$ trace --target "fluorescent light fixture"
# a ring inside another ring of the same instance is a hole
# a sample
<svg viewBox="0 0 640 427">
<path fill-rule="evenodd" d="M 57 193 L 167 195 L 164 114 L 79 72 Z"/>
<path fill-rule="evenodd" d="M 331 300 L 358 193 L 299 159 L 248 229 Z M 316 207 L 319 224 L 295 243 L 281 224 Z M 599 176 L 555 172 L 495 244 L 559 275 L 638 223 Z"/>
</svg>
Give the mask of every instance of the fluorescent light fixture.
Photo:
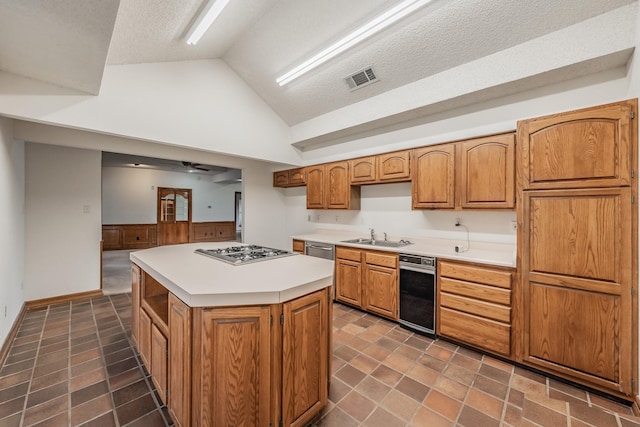
<svg viewBox="0 0 640 427">
<path fill-rule="evenodd" d="M 433 0 L 404 0 L 392 8 L 357 29 L 343 38 L 302 63 L 276 79 L 276 81 L 281 87 L 306 73 L 378 32 L 418 9 L 431 2 Z"/>
<path fill-rule="evenodd" d="M 229 2 L 231 0 L 209 0 L 198 17 L 194 24 L 190 29 L 186 36 L 187 40 L 187 44 L 194 45 L 196 44 L 211 25 L 218 17 Z"/>
</svg>

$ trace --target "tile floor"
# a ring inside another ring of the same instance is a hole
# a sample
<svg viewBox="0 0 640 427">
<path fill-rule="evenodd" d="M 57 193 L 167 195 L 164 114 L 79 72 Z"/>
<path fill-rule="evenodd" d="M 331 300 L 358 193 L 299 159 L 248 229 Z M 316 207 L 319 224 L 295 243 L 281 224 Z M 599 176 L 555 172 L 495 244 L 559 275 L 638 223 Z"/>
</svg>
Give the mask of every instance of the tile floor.
<svg viewBox="0 0 640 427">
<path fill-rule="evenodd" d="M 640 422 L 626 406 L 441 340 L 435 340 L 412 333 L 387 321 L 335 303 L 332 368 L 333 372 L 329 404 L 314 426 L 456 426 L 473 427 L 514 426 L 621 427 L 640 426 Z M 165 407 L 160 403 L 150 380 L 129 340 L 130 322 L 130 294 L 120 294 L 78 300 L 28 311 L 0 373 L 0 426 L 131 426 L 160 427 L 172 425 Z"/>
</svg>

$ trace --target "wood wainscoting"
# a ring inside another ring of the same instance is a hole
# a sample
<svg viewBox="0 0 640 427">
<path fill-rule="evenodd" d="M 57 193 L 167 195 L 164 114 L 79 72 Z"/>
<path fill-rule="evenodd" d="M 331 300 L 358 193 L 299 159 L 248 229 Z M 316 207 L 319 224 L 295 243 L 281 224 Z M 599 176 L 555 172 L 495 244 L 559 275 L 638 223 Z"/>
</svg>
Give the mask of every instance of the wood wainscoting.
<svg viewBox="0 0 640 427">
<path fill-rule="evenodd" d="M 120 224 L 118 225 L 102 225 L 103 250 L 107 251 L 111 250 L 144 249 L 158 246 L 157 231 L 157 224 Z M 191 223 L 191 229 L 189 233 L 189 243 L 202 242 L 232 241 L 236 240 L 235 221 L 212 221 L 210 222 L 195 222 Z"/>
</svg>

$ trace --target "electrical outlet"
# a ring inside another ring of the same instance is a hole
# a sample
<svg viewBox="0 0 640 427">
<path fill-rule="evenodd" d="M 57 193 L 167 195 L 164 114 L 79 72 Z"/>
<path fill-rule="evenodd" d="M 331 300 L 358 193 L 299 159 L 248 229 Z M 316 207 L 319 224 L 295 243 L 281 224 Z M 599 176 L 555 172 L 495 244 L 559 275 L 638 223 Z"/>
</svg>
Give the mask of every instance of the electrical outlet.
<svg viewBox="0 0 640 427">
<path fill-rule="evenodd" d="M 455 248 L 455 252 L 458 253 L 462 251 L 462 246 L 460 245 L 456 245 Z"/>
<path fill-rule="evenodd" d="M 335 217 L 335 221 L 338 222 L 339 222 L 339 217 L 337 214 Z"/>
<path fill-rule="evenodd" d="M 308 222 L 311 222 L 311 215 L 308 215 Z"/>
<path fill-rule="evenodd" d="M 4 310 L 4 317 L 6 318 L 8 314 L 8 309 L 7 305 L 5 305 Z"/>
<path fill-rule="evenodd" d="M 459 218 L 459 217 L 455 219 L 455 226 L 460 226 L 462 223 L 462 218 Z"/>
<path fill-rule="evenodd" d="M 513 220 L 515 221 L 511 221 L 511 230 L 514 232 L 518 231 L 517 230 L 517 221 Z"/>
</svg>

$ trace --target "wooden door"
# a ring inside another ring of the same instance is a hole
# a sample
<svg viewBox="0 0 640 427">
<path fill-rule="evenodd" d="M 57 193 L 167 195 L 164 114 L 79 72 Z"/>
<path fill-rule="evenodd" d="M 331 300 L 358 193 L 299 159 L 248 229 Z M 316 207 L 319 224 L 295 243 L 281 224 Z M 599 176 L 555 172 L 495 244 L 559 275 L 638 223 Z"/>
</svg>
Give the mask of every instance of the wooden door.
<svg viewBox="0 0 640 427">
<path fill-rule="evenodd" d="M 131 264 L 132 292 L 132 307 L 131 330 L 131 336 L 133 344 L 137 349 L 138 347 L 139 331 L 140 305 L 141 279 L 142 281 L 141 269 L 135 264 Z"/>
<path fill-rule="evenodd" d="M 402 181 L 410 181 L 410 151 L 404 151 L 381 154 L 377 156 L 377 173 L 378 180 L 383 182 Z"/>
<path fill-rule="evenodd" d="M 317 166 L 308 167 L 306 180 L 307 184 L 307 209 L 325 209 L 325 180 L 324 176 L 325 170 L 324 165 L 315 165 Z"/>
<path fill-rule="evenodd" d="M 455 205 L 455 144 L 443 144 L 414 150 L 412 154 L 413 163 L 412 168 L 413 172 L 412 187 L 412 205 L 414 209 L 425 208 L 436 208 L 453 209 Z"/>
<path fill-rule="evenodd" d="M 339 162 L 327 164 L 325 170 L 326 176 L 325 183 L 326 187 L 325 192 L 327 198 L 326 201 L 326 208 L 333 209 L 350 209 L 350 201 L 351 197 L 350 193 L 351 187 L 349 181 L 349 172 L 348 161 Z"/>
<path fill-rule="evenodd" d="M 396 268 L 391 268 L 365 264 L 364 275 L 364 281 L 366 290 L 364 294 L 365 303 L 364 308 L 369 311 L 394 320 L 398 320 L 398 280 Z"/>
<path fill-rule="evenodd" d="M 632 184 L 631 171 L 635 156 L 632 141 L 636 141 L 637 125 L 631 118 L 633 112 L 637 110 L 637 99 L 622 102 L 527 120 L 518 122 L 519 162 L 520 173 L 519 184 L 522 189 L 537 189 L 627 186 Z"/>
<path fill-rule="evenodd" d="M 362 263 L 356 261 L 341 259 L 336 259 L 336 276 L 335 280 L 336 286 L 336 300 L 358 307 L 362 307 L 362 285 L 361 280 L 362 274 L 361 269 Z"/>
<path fill-rule="evenodd" d="M 138 351 L 141 358 L 146 367 L 150 367 L 151 357 L 151 328 L 152 324 L 151 319 L 145 311 L 144 309 L 140 308 L 139 311 L 138 342 Z"/>
<path fill-rule="evenodd" d="M 490 209 L 512 209 L 515 205 L 515 134 L 500 135 L 459 142 L 458 168 L 459 174 L 457 182 L 459 201 L 462 208 Z"/>
<path fill-rule="evenodd" d="M 268 426 L 270 417 L 270 306 L 247 307 L 212 309 L 196 309 L 194 318 L 196 335 L 193 382 L 194 425 L 205 426 Z"/>
<path fill-rule="evenodd" d="M 522 276 L 522 307 L 524 315 L 524 361 L 536 367 L 562 375 L 607 391 L 631 397 L 633 389 L 631 382 L 635 375 L 633 367 L 632 318 L 633 254 L 631 188 L 616 188 L 525 191 L 523 197 L 522 242 L 524 251 L 519 269 Z"/>
<path fill-rule="evenodd" d="M 191 423 L 191 357 L 192 331 L 191 309 L 177 297 L 170 293 L 168 302 L 169 306 L 168 320 L 169 338 L 169 360 L 168 401 L 167 406 L 173 420 L 179 427 L 189 427 Z"/>
<path fill-rule="evenodd" d="M 152 380 L 156 388 L 158 394 L 163 403 L 167 403 L 167 354 L 168 350 L 167 339 L 157 327 L 152 323 L 151 332 L 151 365 L 149 367 Z"/>
<path fill-rule="evenodd" d="M 180 244 L 189 242 L 189 234 L 191 227 L 191 218 L 192 206 L 191 189 L 161 188 L 159 186 L 157 203 L 158 211 L 157 217 L 158 223 L 158 245 L 165 245 Z"/>
<path fill-rule="evenodd" d="M 328 394 L 328 351 L 327 347 L 329 330 L 328 313 L 328 293 L 327 288 L 289 302 L 283 305 L 284 316 L 282 338 L 283 353 L 282 406 L 283 425 L 290 426 L 306 426 L 327 402 Z"/>
<path fill-rule="evenodd" d="M 376 158 L 373 156 L 349 160 L 350 182 L 356 184 L 374 183 L 376 180 Z"/>
</svg>

